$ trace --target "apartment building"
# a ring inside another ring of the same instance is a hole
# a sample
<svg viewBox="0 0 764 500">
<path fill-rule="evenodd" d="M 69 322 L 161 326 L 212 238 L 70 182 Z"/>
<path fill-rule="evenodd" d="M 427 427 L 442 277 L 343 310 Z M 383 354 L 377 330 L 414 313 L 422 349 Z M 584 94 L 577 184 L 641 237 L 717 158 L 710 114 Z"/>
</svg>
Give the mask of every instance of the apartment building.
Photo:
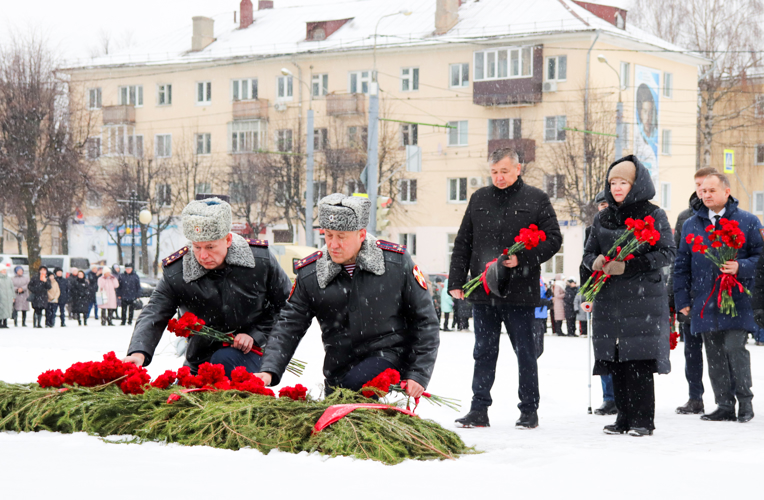
<svg viewBox="0 0 764 500">
<path fill-rule="evenodd" d="M 569 0 L 508 1 L 504 0 L 446 0 L 328 1 L 321 6 L 281 7 L 278 2 L 242 0 L 238 12 L 190 20 L 187 33 L 165 35 L 143 47 L 73 65 L 69 70 L 74 98 L 90 107 L 100 128 L 91 138 L 91 156 L 106 165 L 113 156 L 130 156 L 164 163 L 184 155 L 209 166 L 207 178 L 192 185 L 192 191 L 230 194 L 235 205 L 248 188 L 231 180 L 231 166 L 254 154 L 304 152 L 306 111 L 315 112 L 316 194 L 363 191 L 358 175 L 365 161 L 368 96 L 375 67 L 380 91 L 380 131 L 389 169 L 382 169 L 380 193 L 394 198 L 389 225 L 381 236 L 407 245 L 414 258 L 427 272 L 447 272 L 455 236 L 471 193 L 490 183 L 486 156 L 500 146 L 516 147 L 526 168 L 525 181 L 546 190 L 555 203 L 564 236 L 563 249 L 542 268 L 545 273 L 575 275 L 582 253 L 584 224 L 567 208 L 565 182 L 555 163 L 560 151 L 583 131 L 584 90 L 587 86 L 592 128 L 607 122 L 614 133 L 619 95 L 624 107 L 624 155 L 635 151 L 650 164 L 658 194 L 657 201 L 674 220 L 694 188 L 690 180 L 695 168 L 695 121 L 698 66 L 708 61 L 631 26 L 624 9 Z M 292 225 L 281 219 L 261 228 L 266 239 L 303 243 L 306 230 L 293 213 Z M 98 209 L 87 211 L 79 236 L 92 248 L 94 239 L 107 240 L 98 230 Z M 168 198 L 189 183 L 187 178 L 170 180 L 157 189 Z M 156 252 L 169 253 L 184 242 L 176 230 Z"/>
</svg>

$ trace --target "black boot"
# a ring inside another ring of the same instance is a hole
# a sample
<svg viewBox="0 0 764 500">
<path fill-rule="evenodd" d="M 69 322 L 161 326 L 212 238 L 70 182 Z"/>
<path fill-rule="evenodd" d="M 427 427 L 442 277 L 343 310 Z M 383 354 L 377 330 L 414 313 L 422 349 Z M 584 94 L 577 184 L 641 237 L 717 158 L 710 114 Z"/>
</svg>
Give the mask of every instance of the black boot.
<svg viewBox="0 0 764 500">
<path fill-rule="evenodd" d="M 538 416 L 536 411 L 529 412 L 522 412 L 520 417 L 516 423 L 516 428 L 523 429 L 532 429 L 538 427 Z"/>
<path fill-rule="evenodd" d="M 627 428 L 622 427 L 616 423 L 617 424 L 608 425 L 603 428 L 603 432 L 606 434 L 615 435 L 620 434 L 624 434 L 628 432 Z"/>
<path fill-rule="evenodd" d="M 26 323 L 25 325 L 26 319 L 26 311 L 22 311 L 22 327 L 26 327 Z"/>
<path fill-rule="evenodd" d="M 653 435 L 653 430 L 650 430 L 646 428 L 633 428 L 628 431 L 628 435 L 636 437 L 651 436 Z"/>
<path fill-rule="evenodd" d="M 18 322 L 17 317 L 14 317 L 14 327 L 17 327 L 18 326 Z"/>
<path fill-rule="evenodd" d="M 486 408 L 481 410 L 471 410 L 468 414 L 461 418 L 455 420 L 456 425 L 463 428 L 490 427 L 489 419 Z"/>
<path fill-rule="evenodd" d="M 737 421 L 734 408 L 726 408 L 718 407 L 715 411 L 709 414 L 705 414 L 701 416 L 701 420 L 708 421 Z"/>
<path fill-rule="evenodd" d="M 704 404 L 702 400 L 689 399 L 685 405 L 676 408 L 676 414 L 704 414 Z"/>
<path fill-rule="evenodd" d="M 610 401 L 604 400 L 600 408 L 594 410 L 594 415 L 613 415 L 617 414 L 618 410 L 616 406 L 615 401 Z"/>
<path fill-rule="evenodd" d="M 738 422 L 743 423 L 748 422 L 753 419 L 754 415 L 751 401 L 746 402 L 739 402 L 738 418 Z"/>
</svg>

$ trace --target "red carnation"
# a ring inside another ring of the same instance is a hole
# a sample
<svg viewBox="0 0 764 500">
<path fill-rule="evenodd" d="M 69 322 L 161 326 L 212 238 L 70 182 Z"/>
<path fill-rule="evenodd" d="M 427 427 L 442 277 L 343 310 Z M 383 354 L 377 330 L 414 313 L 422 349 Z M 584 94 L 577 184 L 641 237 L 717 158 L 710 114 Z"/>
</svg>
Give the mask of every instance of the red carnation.
<svg viewBox="0 0 764 500">
<path fill-rule="evenodd" d="M 279 398 L 287 397 L 296 401 L 299 400 L 306 400 L 307 388 L 299 384 L 295 385 L 297 386 L 291 387 L 286 387 L 282 388 L 279 392 Z"/>
<path fill-rule="evenodd" d="M 167 389 L 175 382 L 177 377 L 175 371 L 168 370 L 154 380 L 151 384 L 152 387 L 160 389 Z"/>
<path fill-rule="evenodd" d="M 41 388 L 48 388 L 53 387 L 57 388 L 62 386 L 64 382 L 64 376 L 63 372 L 59 369 L 55 370 L 50 370 L 46 371 L 39 375 L 37 381 Z"/>
</svg>

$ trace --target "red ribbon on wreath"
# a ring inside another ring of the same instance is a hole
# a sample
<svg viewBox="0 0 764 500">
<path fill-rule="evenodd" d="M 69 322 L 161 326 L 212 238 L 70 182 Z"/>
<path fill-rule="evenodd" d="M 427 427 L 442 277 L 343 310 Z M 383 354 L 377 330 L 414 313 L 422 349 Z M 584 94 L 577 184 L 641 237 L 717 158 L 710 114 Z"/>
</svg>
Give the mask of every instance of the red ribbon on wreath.
<svg viewBox="0 0 764 500">
<path fill-rule="evenodd" d="M 342 404 L 330 406 L 322 415 L 316 423 L 311 434 L 317 434 L 330 425 L 340 420 L 355 410 L 360 409 L 391 410 L 419 418 L 411 411 L 384 404 L 361 404 Z"/>
<path fill-rule="evenodd" d="M 700 317 L 703 318 L 704 310 L 708 302 L 711 299 L 716 289 L 718 283 L 719 289 L 717 297 L 717 307 L 721 308 L 723 299 L 723 293 L 727 292 L 730 297 L 732 296 L 733 287 L 737 287 L 742 294 L 745 290 L 744 286 L 738 280 L 735 275 L 723 273 L 716 278 L 711 292 L 705 302 L 701 312 Z"/>
</svg>

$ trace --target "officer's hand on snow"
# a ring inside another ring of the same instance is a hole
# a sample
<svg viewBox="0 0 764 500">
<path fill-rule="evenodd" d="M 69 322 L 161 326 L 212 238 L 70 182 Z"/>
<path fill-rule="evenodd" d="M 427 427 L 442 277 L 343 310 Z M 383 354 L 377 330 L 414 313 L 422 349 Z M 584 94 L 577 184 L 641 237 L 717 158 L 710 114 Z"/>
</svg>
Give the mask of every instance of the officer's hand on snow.
<svg viewBox="0 0 764 500">
<path fill-rule="evenodd" d="M 256 373 L 255 376 L 259 378 L 263 381 L 266 386 L 270 385 L 272 381 L 272 377 L 270 373 L 266 372 L 259 372 L 261 373 Z"/>
<path fill-rule="evenodd" d="M 245 354 L 251 351 L 254 342 L 251 336 L 245 334 L 237 334 L 231 347 L 241 350 Z"/>
<path fill-rule="evenodd" d="M 624 274 L 625 268 L 625 262 L 613 261 L 605 263 L 602 269 L 605 274 L 613 276 L 620 275 Z"/>
<path fill-rule="evenodd" d="M 144 354 L 138 353 L 134 353 L 127 356 L 121 361 L 132 363 L 139 367 L 143 366 L 144 362 L 145 362 L 145 358 Z"/>
<path fill-rule="evenodd" d="M 405 391 L 407 395 L 413 398 L 418 398 L 422 396 L 424 389 L 420 384 L 415 381 L 411 379 L 404 380 L 406 384 L 405 387 Z"/>
<path fill-rule="evenodd" d="M 754 311 L 754 318 L 756 322 L 760 327 L 764 328 L 764 309 L 757 309 L 755 310 Z"/>
<path fill-rule="evenodd" d="M 453 298 L 458 299 L 464 299 L 464 290 L 462 289 L 457 289 L 453 290 L 450 290 L 449 293 Z"/>
<path fill-rule="evenodd" d="M 516 267 L 520 264 L 516 255 L 510 255 L 507 260 L 503 261 L 503 264 L 505 267 L 512 268 Z"/>
<path fill-rule="evenodd" d="M 737 274 L 739 269 L 739 265 L 737 261 L 731 260 L 725 262 L 721 269 L 722 272 L 726 274 L 735 275 Z"/>
<path fill-rule="evenodd" d="M 595 260 L 593 263 L 592 268 L 595 271 L 602 271 L 603 267 L 606 262 L 605 256 L 603 255 L 599 255 Z"/>
</svg>

